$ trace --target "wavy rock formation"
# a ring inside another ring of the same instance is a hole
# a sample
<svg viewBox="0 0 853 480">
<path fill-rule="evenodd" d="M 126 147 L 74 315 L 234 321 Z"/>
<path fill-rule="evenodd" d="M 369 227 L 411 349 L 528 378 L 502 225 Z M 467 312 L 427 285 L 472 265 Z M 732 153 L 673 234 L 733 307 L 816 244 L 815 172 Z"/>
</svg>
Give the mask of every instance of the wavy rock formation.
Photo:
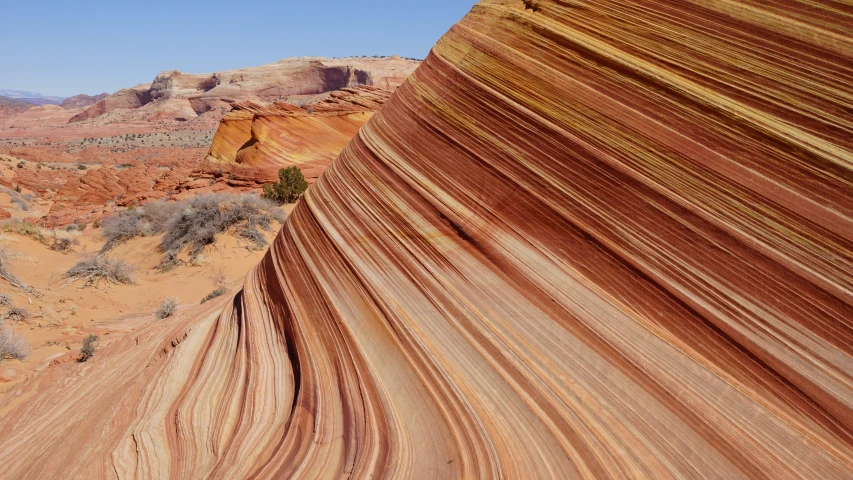
<svg viewBox="0 0 853 480">
<path fill-rule="evenodd" d="M 31 190 L 40 194 L 44 194 L 50 191 L 58 191 L 70 179 L 75 177 L 74 173 L 66 170 L 21 170 L 16 169 L 15 173 L 10 182 L 6 183 L 0 179 L 0 183 L 12 189 L 15 185 L 21 185 Z"/>
<path fill-rule="evenodd" d="M 366 125 L 297 206 L 266 256 L 225 309 L 184 310 L 175 320 L 151 322 L 105 347 L 89 363 L 49 368 L 0 404 L 0 462 L 9 478 L 121 477 L 162 478 L 850 478 L 853 474 L 853 108 L 849 13 L 840 3 L 676 0 L 485 0 L 439 41 L 426 61 Z"/>
<path fill-rule="evenodd" d="M 208 157 L 211 163 L 205 166 L 205 170 L 215 170 L 225 167 L 238 179 L 260 185 L 266 182 L 277 181 L 279 169 L 295 165 L 300 167 L 309 182 L 313 182 L 328 166 L 354 136 L 358 130 L 391 96 L 391 90 L 368 86 L 359 86 L 331 92 L 325 100 L 301 108 L 286 103 L 278 102 L 266 105 L 253 102 L 240 102 L 232 104 L 232 110 L 222 120 L 213 140 Z M 235 164 L 242 168 L 232 168 Z"/>
</svg>

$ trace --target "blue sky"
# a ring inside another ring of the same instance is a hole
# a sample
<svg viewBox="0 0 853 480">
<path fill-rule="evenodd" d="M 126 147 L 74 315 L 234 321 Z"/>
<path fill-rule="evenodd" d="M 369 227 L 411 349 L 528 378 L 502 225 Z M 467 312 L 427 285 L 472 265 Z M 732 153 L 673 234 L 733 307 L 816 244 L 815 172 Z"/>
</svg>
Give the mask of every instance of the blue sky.
<svg viewBox="0 0 853 480">
<path fill-rule="evenodd" d="M 144 1 L 13 1 L 0 6 L 0 88 L 35 91 L 45 95 L 68 96 L 80 93 L 97 94 L 149 82 L 161 71 L 174 69 L 195 73 L 210 72 L 269 63 L 285 57 L 312 55 L 324 56 L 389 55 L 423 58 L 435 42 L 475 4 L 477 0 L 382 0 L 360 1 L 323 0 L 183 1 L 148 0 Z"/>
</svg>

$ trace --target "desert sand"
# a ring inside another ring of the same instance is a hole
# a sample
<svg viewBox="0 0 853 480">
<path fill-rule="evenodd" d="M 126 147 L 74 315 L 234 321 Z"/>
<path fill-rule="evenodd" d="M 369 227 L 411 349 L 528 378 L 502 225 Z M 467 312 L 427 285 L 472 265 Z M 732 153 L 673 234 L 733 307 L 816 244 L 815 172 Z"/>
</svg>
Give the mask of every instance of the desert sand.
<svg viewBox="0 0 853 480">
<path fill-rule="evenodd" d="M 108 256 L 125 260 L 136 268 L 136 285 L 124 285 L 102 282 L 98 285 L 84 288 L 81 282 L 71 282 L 63 276 L 75 263 L 97 253 L 104 243 L 97 228 L 90 228 L 81 232 L 56 232 L 63 237 L 72 238 L 79 242 L 70 252 L 56 252 L 32 238 L 14 233 L 0 233 L 0 247 L 14 256 L 10 271 L 33 291 L 28 291 L 3 284 L 0 292 L 13 298 L 13 305 L 27 310 L 31 316 L 15 325 L 14 331 L 23 335 L 31 351 L 26 361 L 6 360 L 0 364 L 0 397 L 13 386 L 23 382 L 32 371 L 48 368 L 57 364 L 76 361 L 82 341 L 89 333 L 102 336 L 101 346 L 109 343 L 111 330 L 119 324 L 136 326 L 155 320 L 152 315 L 166 298 L 176 298 L 183 308 L 193 308 L 207 294 L 221 286 L 233 291 L 240 285 L 246 274 L 263 256 L 266 250 L 254 248 L 251 244 L 232 235 L 221 235 L 194 265 L 182 265 L 165 272 L 157 269 L 162 253 L 158 248 L 162 235 L 133 239 L 108 252 Z M 284 211 L 292 210 L 292 205 L 284 205 Z M 221 303 L 224 297 L 213 299 Z"/>
</svg>

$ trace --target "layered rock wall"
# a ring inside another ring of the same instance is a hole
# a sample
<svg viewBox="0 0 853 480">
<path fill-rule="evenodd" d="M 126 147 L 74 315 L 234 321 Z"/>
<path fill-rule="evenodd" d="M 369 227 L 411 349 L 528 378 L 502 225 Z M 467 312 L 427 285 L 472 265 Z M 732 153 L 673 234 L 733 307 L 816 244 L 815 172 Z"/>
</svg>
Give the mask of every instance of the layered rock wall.
<svg viewBox="0 0 853 480">
<path fill-rule="evenodd" d="M 390 97 L 391 91 L 375 87 L 360 86 L 332 92 L 324 101 L 301 108 L 279 102 L 266 105 L 253 102 L 233 103 L 232 110 L 223 119 L 214 137 L 208 158 L 212 162 L 205 167 L 210 170 L 226 168 L 241 179 L 260 183 L 276 181 L 279 169 L 298 165 L 311 183 L 322 173 L 353 137 L 359 129 Z"/>
<path fill-rule="evenodd" d="M 290 58 L 266 65 L 207 74 L 188 74 L 175 70 L 160 73 L 151 84 L 121 90 L 100 101 L 72 118 L 70 122 L 77 122 L 97 117 L 116 109 L 133 109 L 155 102 L 165 103 L 178 100 L 188 101 L 197 115 L 241 101 L 266 101 L 321 94 L 341 89 L 366 85 L 392 90 L 402 83 L 420 62 L 394 56 L 377 58 L 357 57 L 328 59 L 319 57 Z"/>
<path fill-rule="evenodd" d="M 839 3 L 673 0 L 525 1 L 485 0 L 439 41 L 429 58 L 365 126 L 299 203 L 261 264 L 247 277 L 243 290 L 223 305 L 206 305 L 119 337 L 87 363 L 49 368 L 0 404 L 0 463 L 10 478 L 121 477 L 312 478 L 850 478 L 853 473 L 853 192 L 853 111 L 849 86 L 853 53 L 847 12 Z"/>
</svg>

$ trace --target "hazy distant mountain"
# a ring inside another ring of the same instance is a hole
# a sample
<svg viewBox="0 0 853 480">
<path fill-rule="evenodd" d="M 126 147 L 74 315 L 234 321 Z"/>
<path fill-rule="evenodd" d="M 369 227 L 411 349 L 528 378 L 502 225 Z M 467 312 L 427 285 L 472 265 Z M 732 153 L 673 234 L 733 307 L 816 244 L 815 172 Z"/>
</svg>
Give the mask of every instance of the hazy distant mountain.
<svg viewBox="0 0 853 480">
<path fill-rule="evenodd" d="M 44 95 L 34 92 L 5 89 L 0 88 L 0 96 L 11 98 L 40 98 Z"/>
<path fill-rule="evenodd" d="M 6 89 L 0 88 L 0 95 L 7 98 L 18 99 L 29 103 L 38 105 L 51 104 L 60 104 L 66 97 L 46 96 L 35 92 Z"/>
</svg>

